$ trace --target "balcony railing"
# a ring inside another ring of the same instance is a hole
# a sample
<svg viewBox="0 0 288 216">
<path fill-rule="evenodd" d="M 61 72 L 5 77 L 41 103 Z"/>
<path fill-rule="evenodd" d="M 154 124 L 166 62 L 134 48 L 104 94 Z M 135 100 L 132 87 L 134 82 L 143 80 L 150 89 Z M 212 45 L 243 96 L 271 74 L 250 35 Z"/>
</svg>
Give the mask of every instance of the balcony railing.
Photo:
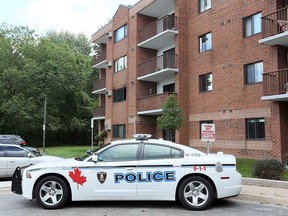
<svg viewBox="0 0 288 216">
<path fill-rule="evenodd" d="M 263 76 L 263 88 L 264 94 L 265 96 L 270 95 L 274 95 L 283 94 L 287 92 L 288 92 L 288 69 L 283 69 L 281 70 L 272 72 L 264 73 Z"/>
<path fill-rule="evenodd" d="M 283 32 L 288 30 L 288 20 L 287 13 L 288 7 L 285 7 L 275 12 L 262 17 L 262 34 L 263 38 L 275 35 Z"/>
<path fill-rule="evenodd" d="M 146 96 L 138 99 L 138 111 L 142 112 L 145 111 L 152 110 L 156 110 L 161 109 L 161 107 L 164 102 L 169 95 L 178 95 L 175 93 L 169 92 L 165 92 L 165 93 L 153 95 Z"/>
<path fill-rule="evenodd" d="M 104 61 L 105 59 L 106 61 L 106 50 L 104 50 L 96 54 L 93 58 L 93 65 L 96 65 Z"/>
<path fill-rule="evenodd" d="M 105 106 L 100 106 L 102 107 L 98 107 L 93 110 L 93 117 L 104 117 L 105 115 Z"/>
<path fill-rule="evenodd" d="M 138 70 L 138 77 L 144 76 L 150 74 L 169 68 L 173 69 L 177 69 L 178 67 L 178 59 L 176 54 L 174 54 L 166 53 L 166 54 L 150 59 L 147 61 L 140 64 L 139 63 Z"/>
<path fill-rule="evenodd" d="M 106 78 L 101 78 L 103 79 L 95 80 L 93 83 L 93 91 L 97 91 L 105 88 L 106 86 Z"/>
<path fill-rule="evenodd" d="M 139 29 L 139 34 L 138 43 L 144 42 L 144 41 L 157 35 L 158 34 L 167 30 L 177 30 L 177 17 L 172 15 L 168 15 L 163 18 L 158 20 L 157 20 L 146 26 L 140 30 Z"/>
</svg>

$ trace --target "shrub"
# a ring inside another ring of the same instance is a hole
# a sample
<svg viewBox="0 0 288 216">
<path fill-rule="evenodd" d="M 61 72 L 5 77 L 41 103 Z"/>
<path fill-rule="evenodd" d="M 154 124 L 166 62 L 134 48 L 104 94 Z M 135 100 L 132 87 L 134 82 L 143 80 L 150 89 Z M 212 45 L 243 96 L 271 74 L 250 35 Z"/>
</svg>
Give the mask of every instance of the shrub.
<svg viewBox="0 0 288 216">
<path fill-rule="evenodd" d="M 253 173 L 254 176 L 259 178 L 276 180 L 280 180 L 283 176 L 285 168 L 284 164 L 283 164 L 277 160 L 273 159 L 267 159 L 265 160 L 257 161 L 254 168 Z"/>
</svg>

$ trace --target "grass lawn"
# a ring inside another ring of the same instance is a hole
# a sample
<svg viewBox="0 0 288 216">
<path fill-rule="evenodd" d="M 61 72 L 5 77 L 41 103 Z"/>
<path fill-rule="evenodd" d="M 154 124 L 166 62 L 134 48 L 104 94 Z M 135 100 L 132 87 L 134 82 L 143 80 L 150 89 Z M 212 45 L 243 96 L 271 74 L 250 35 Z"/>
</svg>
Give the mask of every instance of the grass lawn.
<svg viewBox="0 0 288 216">
<path fill-rule="evenodd" d="M 86 150 L 91 149 L 91 146 L 63 146 L 59 147 L 52 147 L 46 148 L 46 153 L 44 154 L 59 156 L 66 158 L 71 158 L 80 157 L 84 155 L 85 155 Z M 257 160 L 249 159 L 245 159 L 237 158 L 237 171 L 241 173 L 243 177 L 253 178 L 252 173 L 253 167 Z M 284 174 L 283 179 L 283 180 L 288 181 L 288 170 L 287 168 Z"/>
<path fill-rule="evenodd" d="M 66 158 L 72 158 L 84 156 L 86 154 L 86 150 L 91 149 L 91 146 L 62 146 L 58 147 L 50 147 L 45 149 L 46 151 L 47 152 L 41 154 L 46 154 L 51 155 L 58 156 Z"/>
</svg>

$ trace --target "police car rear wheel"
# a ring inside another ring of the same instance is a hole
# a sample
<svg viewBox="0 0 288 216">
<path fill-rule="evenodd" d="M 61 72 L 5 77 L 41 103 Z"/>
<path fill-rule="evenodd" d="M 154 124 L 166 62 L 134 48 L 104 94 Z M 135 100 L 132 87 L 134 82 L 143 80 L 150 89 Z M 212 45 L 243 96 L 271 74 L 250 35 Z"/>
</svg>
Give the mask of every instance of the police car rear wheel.
<svg viewBox="0 0 288 216">
<path fill-rule="evenodd" d="M 186 208 L 190 210 L 204 210 L 208 208 L 211 204 L 213 200 L 213 190 L 211 185 L 206 179 L 199 176 L 191 176 L 193 177 L 189 177 L 182 182 L 179 188 L 178 195 L 180 201 L 182 205 Z"/>
<path fill-rule="evenodd" d="M 35 192 L 35 196 L 37 201 L 43 208 L 50 209 L 56 209 L 60 208 L 67 202 L 68 198 L 68 188 L 65 182 L 60 178 L 56 176 L 49 176 L 44 178 L 37 184 Z"/>
</svg>

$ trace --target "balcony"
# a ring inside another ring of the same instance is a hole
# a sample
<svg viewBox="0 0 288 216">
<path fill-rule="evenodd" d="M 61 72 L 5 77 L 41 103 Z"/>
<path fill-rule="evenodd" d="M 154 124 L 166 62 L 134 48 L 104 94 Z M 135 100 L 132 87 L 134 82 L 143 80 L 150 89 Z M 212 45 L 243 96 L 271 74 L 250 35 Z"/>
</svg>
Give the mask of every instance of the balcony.
<svg viewBox="0 0 288 216">
<path fill-rule="evenodd" d="M 157 82 L 164 80 L 170 76 L 175 76 L 175 73 L 179 72 L 178 67 L 178 57 L 176 54 L 166 53 L 166 54 L 150 59 L 147 61 L 138 65 L 138 80 L 144 81 Z"/>
<path fill-rule="evenodd" d="M 93 110 L 93 117 L 96 121 L 97 120 L 105 119 L 105 107 L 103 106 L 99 107 L 98 107 Z"/>
<path fill-rule="evenodd" d="M 263 76 L 263 86 L 264 96 L 260 98 L 262 99 L 261 100 L 283 101 L 287 101 L 288 103 L 288 69 L 283 69 L 281 70 L 272 72 L 264 73 Z"/>
<path fill-rule="evenodd" d="M 288 15 L 287 17 L 288 13 L 287 14 L 288 7 L 279 10 L 275 12 L 262 17 L 262 38 L 263 39 L 259 40 L 259 43 L 272 46 L 277 45 L 288 46 Z"/>
<path fill-rule="evenodd" d="M 141 47 L 158 50 L 160 49 L 168 46 L 175 43 L 175 37 L 178 33 L 177 26 L 177 18 L 172 15 L 168 15 L 163 18 L 158 20 L 139 30 L 138 46 Z"/>
<path fill-rule="evenodd" d="M 103 79 L 95 80 L 93 83 L 93 92 L 91 93 L 98 94 L 105 94 L 106 90 L 106 78 L 101 78 Z"/>
<path fill-rule="evenodd" d="M 106 68 L 106 50 L 104 50 L 96 54 L 93 58 L 93 68 Z"/>
<path fill-rule="evenodd" d="M 143 115 L 158 116 L 162 114 L 162 109 L 161 107 L 164 102 L 169 95 L 176 95 L 176 93 L 166 92 L 164 93 L 155 95 L 151 95 L 143 97 L 138 99 L 138 110 L 137 114 L 139 115 Z"/>
</svg>

